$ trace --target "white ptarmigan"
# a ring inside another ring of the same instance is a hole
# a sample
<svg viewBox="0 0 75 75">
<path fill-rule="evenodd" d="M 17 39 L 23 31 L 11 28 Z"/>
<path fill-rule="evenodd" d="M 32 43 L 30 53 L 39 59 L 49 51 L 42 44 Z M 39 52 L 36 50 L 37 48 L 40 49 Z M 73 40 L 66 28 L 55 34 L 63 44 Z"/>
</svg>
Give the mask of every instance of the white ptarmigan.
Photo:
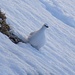
<svg viewBox="0 0 75 75">
<path fill-rule="evenodd" d="M 40 49 L 45 43 L 45 31 L 47 27 L 48 29 L 48 25 L 46 24 L 44 24 L 41 29 L 40 29 L 37 31 L 30 33 L 30 35 L 28 37 L 28 41 L 31 45 L 37 49 Z"/>
</svg>

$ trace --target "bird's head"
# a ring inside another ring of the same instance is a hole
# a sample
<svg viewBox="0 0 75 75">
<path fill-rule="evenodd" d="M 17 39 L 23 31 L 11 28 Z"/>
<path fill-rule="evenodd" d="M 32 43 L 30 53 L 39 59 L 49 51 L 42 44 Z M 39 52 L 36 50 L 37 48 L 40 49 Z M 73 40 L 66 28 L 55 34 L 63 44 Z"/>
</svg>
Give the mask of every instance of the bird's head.
<svg viewBox="0 0 75 75">
<path fill-rule="evenodd" d="M 45 23 L 44 26 L 47 28 L 49 28 L 48 24 Z"/>
</svg>

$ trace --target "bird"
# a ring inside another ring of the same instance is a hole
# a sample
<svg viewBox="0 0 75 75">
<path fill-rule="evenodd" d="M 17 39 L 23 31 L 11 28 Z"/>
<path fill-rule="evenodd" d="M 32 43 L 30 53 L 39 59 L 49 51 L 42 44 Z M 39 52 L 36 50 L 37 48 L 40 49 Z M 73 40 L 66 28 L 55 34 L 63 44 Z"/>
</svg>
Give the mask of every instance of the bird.
<svg viewBox="0 0 75 75">
<path fill-rule="evenodd" d="M 32 44 L 30 45 L 39 50 L 43 45 L 44 47 L 45 41 L 46 43 L 45 31 L 48 27 L 49 28 L 48 24 L 45 23 L 39 30 L 35 31 L 30 33 L 27 39 L 28 41 L 28 43 Z"/>
</svg>

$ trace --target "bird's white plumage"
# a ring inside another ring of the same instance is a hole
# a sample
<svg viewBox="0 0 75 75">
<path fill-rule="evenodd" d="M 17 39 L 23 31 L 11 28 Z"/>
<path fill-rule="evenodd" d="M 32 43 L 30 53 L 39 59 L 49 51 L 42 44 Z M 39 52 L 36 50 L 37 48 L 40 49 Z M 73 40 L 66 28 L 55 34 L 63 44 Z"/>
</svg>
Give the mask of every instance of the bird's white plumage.
<svg viewBox="0 0 75 75">
<path fill-rule="evenodd" d="M 30 33 L 30 34 L 28 38 L 28 42 L 34 47 L 38 49 L 40 49 L 45 43 L 45 30 L 47 27 L 46 28 L 44 24 L 42 27 L 42 28 L 37 31 Z"/>
</svg>

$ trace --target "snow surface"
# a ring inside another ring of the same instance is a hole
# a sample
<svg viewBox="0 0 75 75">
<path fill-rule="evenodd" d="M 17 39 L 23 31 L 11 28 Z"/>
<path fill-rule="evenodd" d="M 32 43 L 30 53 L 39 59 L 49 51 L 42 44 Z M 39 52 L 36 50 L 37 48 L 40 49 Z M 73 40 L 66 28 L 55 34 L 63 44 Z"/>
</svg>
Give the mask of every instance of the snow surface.
<svg viewBox="0 0 75 75">
<path fill-rule="evenodd" d="M 20 37 L 24 39 L 24 37 L 27 38 L 30 33 L 39 29 L 44 23 L 48 23 L 50 29 L 46 30 L 46 45 L 39 50 L 39 51 L 34 48 L 29 44 L 22 43 L 16 44 L 15 44 L 9 40 L 7 36 L 6 36 L 1 33 L 0 34 L 0 75 L 75 75 L 75 0 L 0 0 L 0 7 L 2 10 L 2 11 L 6 13 L 8 25 L 9 23 L 11 27 L 15 34 Z"/>
</svg>

